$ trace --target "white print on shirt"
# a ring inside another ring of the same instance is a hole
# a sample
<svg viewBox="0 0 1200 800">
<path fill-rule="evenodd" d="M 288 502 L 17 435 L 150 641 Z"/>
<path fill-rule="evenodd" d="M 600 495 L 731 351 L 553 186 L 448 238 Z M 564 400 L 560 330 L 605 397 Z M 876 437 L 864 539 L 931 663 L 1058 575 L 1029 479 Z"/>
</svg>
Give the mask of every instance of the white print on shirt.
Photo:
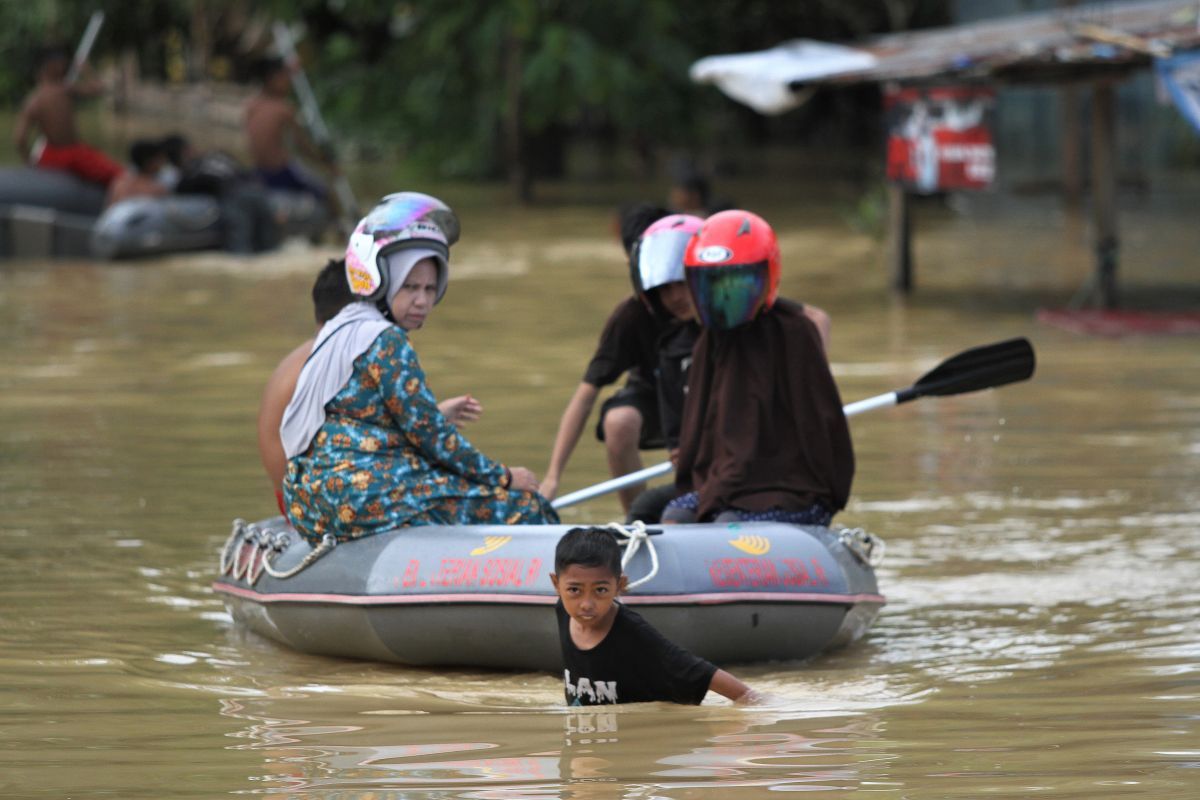
<svg viewBox="0 0 1200 800">
<path fill-rule="evenodd" d="M 572 685 L 570 670 L 564 670 L 564 678 L 566 691 L 569 697 L 579 699 L 586 695 L 591 703 L 618 702 L 618 697 L 616 681 L 592 681 L 585 677 L 580 678 L 577 685 Z"/>
</svg>

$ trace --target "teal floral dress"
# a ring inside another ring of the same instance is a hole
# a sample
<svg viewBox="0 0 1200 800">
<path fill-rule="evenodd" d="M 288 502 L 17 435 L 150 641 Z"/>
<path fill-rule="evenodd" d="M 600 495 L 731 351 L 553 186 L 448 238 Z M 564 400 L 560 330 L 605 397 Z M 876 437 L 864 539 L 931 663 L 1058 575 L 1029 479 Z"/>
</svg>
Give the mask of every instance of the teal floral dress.
<svg viewBox="0 0 1200 800">
<path fill-rule="evenodd" d="M 325 407 L 326 418 L 306 452 L 289 460 L 284 486 L 285 505 L 291 523 L 314 545 L 328 532 L 345 541 L 403 526 L 491 524 L 531 524 L 558 523 L 557 514 L 539 494 L 504 489 L 506 467 L 477 451 L 440 412 L 405 332 L 396 326 L 382 332 L 369 349 L 356 359 L 350 380 Z"/>
</svg>

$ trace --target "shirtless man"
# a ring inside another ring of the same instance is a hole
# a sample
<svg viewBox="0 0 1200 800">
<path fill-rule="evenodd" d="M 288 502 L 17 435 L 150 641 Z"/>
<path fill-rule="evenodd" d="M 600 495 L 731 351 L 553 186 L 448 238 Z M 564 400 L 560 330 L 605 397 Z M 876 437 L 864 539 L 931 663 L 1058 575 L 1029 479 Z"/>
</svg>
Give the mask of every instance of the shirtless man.
<svg viewBox="0 0 1200 800">
<path fill-rule="evenodd" d="M 260 91 L 250 98 L 245 105 L 243 121 L 252 165 L 259 178 L 268 188 L 307 192 L 323 200 L 327 190 L 306 175 L 293 161 L 290 145 L 294 145 L 305 157 L 323 164 L 333 173 L 337 169 L 331 156 L 321 151 L 312 141 L 297 118 L 296 111 L 290 100 L 290 75 L 284 63 L 277 59 L 268 59 L 260 66 L 262 85 Z"/>
<path fill-rule="evenodd" d="M 74 120 L 74 107 L 76 99 L 95 97 L 102 92 L 101 84 L 94 80 L 67 82 L 69 59 L 64 50 L 47 49 L 39 61 L 37 84 L 19 110 L 14 129 L 14 142 L 22 160 L 31 159 L 35 166 L 68 171 L 86 180 L 107 186 L 123 171 L 122 165 L 80 140 Z M 30 155 L 31 135 L 36 130 L 46 139 L 41 152 Z"/>
</svg>

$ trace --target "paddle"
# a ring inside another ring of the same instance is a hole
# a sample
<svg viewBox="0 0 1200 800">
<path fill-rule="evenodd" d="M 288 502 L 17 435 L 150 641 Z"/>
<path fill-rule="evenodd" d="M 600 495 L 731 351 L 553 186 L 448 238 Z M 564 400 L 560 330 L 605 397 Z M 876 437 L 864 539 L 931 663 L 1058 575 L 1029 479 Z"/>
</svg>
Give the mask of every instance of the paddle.
<svg viewBox="0 0 1200 800">
<path fill-rule="evenodd" d="M 91 16 L 75 52 L 64 79 L 67 86 L 73 85 L 78 79 L 80 73 L 89 56 L 105 19 L 105 13 L 97 9 Z M 32 148 L 30 156 L 30 163 L 36 165 L 40 159 L 46 143 L 45 136 L 39 136 Z"/>
<path fill-rule="evenodd" d="M 332 148 L 332 136 L 322 117 L 315 95 L 300 62 L 290 30 L 284 22 L 276 22 L 272 28 L 276 46 L 288 65 L 293 88 L 300 101 L 306 127 L 320 148 Z M 334 177 L 334 188 L 337 195 L 343 218 L 340 223 L 343 233 L 347 235 L 353 231 L 360 215 L 359 206 L 347 178 L 339 170 Z"/>
<path fill-rule="evenodd" d="M 1002 386 L 1031 378 L 1036 361 L 1031 343 L 1026 338 L 1017 338 L 966 350 L 946 360 L 920 378 L 910 387 L 859 401 L 843 406 L 844 414 L 848 417 L 879 408 L 905 403 L 926 396 L 949 396 Z M 560 509 L 668 473 L 673 469 L 672 463 L 668 461 L 567 494 L 552 502 L 553 508 Z"/>
</svg>

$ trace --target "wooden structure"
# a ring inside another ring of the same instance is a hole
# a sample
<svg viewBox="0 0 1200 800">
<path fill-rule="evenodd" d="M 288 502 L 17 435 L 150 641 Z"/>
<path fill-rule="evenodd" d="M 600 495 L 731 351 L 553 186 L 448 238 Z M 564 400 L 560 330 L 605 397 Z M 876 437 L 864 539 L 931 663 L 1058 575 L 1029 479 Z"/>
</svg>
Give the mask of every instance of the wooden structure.
<svg viewBox="0 0 1200 800">
<path fill-rule="evenodd" d="M 870 57 L 869 64 L 846 68 L 797 64 L 796 78 L 786 83 L 793 94 L 804 95 L 816 87 L 836 87 L 868 82 L 899 85 L 970 84 L 1057 84 L 1076 97 L 1073 106 L 1078 107 L 1078 87 L 1091 87 L 1091 191 L 1096 267 L 1093 288 L 1104 308 L 1119 304 L 1117 275 L 1119 246 L 1116 205 L 1116 85 L 1133 73 L 1151 66 L 1155 58 L 1200 46 L 1200 3 L 1195 0 L 1145 0 L 1071 7 L 988 20 L 970 24 L 887 35 L 851 44 L 847 50 Z M 914 286 L 909 198 L 903 187 L 890 187 L 888 260 L 894 289 L 907 294 Z M 1064 181 L 1069 193 L 1081 183 L 1078 141 L 1064 138 Z M 1076 119 L 1063 126 L 1067 137 L 1079 130 Z M 693 79 L 706 80 L 694 68 Z M 722 86 L 719 76 L 710 80 Z"/>
</svg>

